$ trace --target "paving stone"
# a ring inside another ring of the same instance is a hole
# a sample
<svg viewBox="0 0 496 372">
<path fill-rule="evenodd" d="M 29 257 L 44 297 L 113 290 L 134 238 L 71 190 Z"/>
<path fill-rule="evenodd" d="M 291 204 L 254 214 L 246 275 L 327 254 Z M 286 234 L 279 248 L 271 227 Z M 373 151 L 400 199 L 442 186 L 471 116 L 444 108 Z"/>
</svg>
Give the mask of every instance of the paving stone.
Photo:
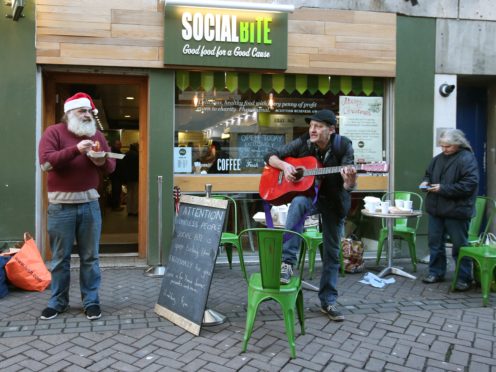
<svg viewBox="0 0 496 372">
<path fill-rule="evenodd" d="M 377 359 L 373 358 L 369 358 L 364 368 L 367 370 L 374 371 L 383 371 L 386 363 L 384 360 Z"/>
<path fill-rule="evenodd" d="M 402 365 L 398 365 L 391 363 L 386 363 L 385 367 L 384 368 L 385 371 L 389 371 L 406 372 L 417 372 L 422 369 L 418 368 L 412 368 L 406 367 Z"/>
<path fill-rule="evenodd" d="M 200 359 L 195 359 L 195 360 L 185 365 L 183 365 L 182 370 L 187 371 L 196 372 L 200 370 L 201 370 L 202 367 L 208 363 L 207 361 Z"/>
<path fill-rule="evenodd" d="M 427 361 L 427 365 L 430 367 L 434 367 L 439 368 L 445 371 L 461 371 L 465 370 L 463 365 L 454 364 L 447 362 L 428 358 Z M 476 371 L 480 372 L 479 370 Z"/>
<path fill-rule="evenodd" d="M 72 355 L 70 353 L 64 350 L 61 351 L 61 352 L 51 355 L 50 356 L 39 360 L 41 361 L 47 365 L 50 366 L 56 364 L 61 361 L 68 357 L 70 355 Z"/>
<path fill-rule="evenodd" d="M 346 366 L 347 365 L 334 362 L 330 362 L 323 371 L 328 372 L 339 372 L 343 371 L 346 367 Z"/>
<path fill-rule="evenodd" d="M 163 371 L 164 367 L 160 365 L 156 364 L 151 364 L 139 370 L 142 372 L 150 372 Z"/>
<path fill-rule="evenodd" d="M 468 369 L 469 371 L 486 372 L 490 371 L 490 365 L 485 364 L 477 362 L 472 362 L 468 365 Z"/>
<path fill-rule="evenodd" d="M 110 366 L 117 362 L 115 359 L 106 357 L 107 358 L 102 359 L 91 365 L 85 368 L 89 371 L 102 371 L 106 370 Z"/>
<path fill-rule="evenodd" d="M 463 352 L 453 350 L 447 361 L 451 363 L 466 366 L 468 366 L 470 359 L 470 354 Z"/>
<path fill-rule="evenodd" d="M 365 362 L 369 359 L 370 355 L 372 352 L 373 351 L 364 347 L 361 346 L 355 350 L 351 356 L 351 359 L 357 360 L 358 361 Z"/>
<path fill-rule="evenodd" d="M 48 372 L 63 371 L 69 370 L 68 369 L 71 365 L 71 363 L 65 360 L 61 360 L 57 362 L 52 364 L 53 363 L 48 363 L 44 370 L 44 371 Z"/>
</svg>

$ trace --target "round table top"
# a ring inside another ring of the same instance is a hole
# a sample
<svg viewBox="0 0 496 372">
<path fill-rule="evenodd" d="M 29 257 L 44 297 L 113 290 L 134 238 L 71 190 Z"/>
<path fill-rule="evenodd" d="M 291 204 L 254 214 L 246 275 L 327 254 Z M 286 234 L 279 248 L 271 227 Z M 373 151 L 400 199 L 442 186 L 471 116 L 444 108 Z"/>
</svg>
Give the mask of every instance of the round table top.
<svg viewBox="0 0 496 372">
<path fill-rule="evenodd" d="M 385 214 L 384 214 L 380 212 L 371 212 L 366 209 L 362 209 L 361 213 L 366 216 L 382 218 L 386 218 L 397 219 L 403 218 L 416 217 L 422 215 L 422 210 L 402 211 L 392 212 Z"/>
</svg>

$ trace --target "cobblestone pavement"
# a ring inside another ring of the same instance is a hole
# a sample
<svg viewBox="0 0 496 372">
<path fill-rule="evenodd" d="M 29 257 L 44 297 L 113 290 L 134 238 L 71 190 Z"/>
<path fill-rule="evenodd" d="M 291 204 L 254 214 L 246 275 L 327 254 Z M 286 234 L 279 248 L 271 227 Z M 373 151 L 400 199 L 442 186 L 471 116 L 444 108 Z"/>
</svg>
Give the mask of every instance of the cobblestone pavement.
<svg viewBox="0 0 496 372">
<path fill-rule="evenodd" d="M 71 309 L 53 320 L 43 321 L 38 318 L 49 297 L 49 290 L 39 293 L 12 290 L 0 303 L 0 371 L 287 371 L 496 371 L 496 321 L 495 312 L 496 296 L 492 293 L 490 307 L 482 307 L 480 288 L 463 293 L 448 293 L 449 281 L 430 285 L 393 275 L 396 282 L 380 290 L 360 283 L 362 274 L 347 274 L 339 283 L 339 304 L 347 319 L 340 323 L 330 321 L 319 311 L 317 293 L 304 290 L 305 304 L 306 334 L 302 335 L 296 325 L 296 359 L 290 359 L 281 311 L 275 301 L 261 305 L 247 352 L 240 353 L 246 312 L 246 285 L 237 266 L 230 270 L 225 265 L 216 265 L 207 306 L 227 316 L 227 321 L 223 325 L 202 327 L 200 336 L 196 337 L 156 314 L 153 309 L 158 299 L 161 278 L 145 277 L 143 268 L 104 268 L 101 295 L 103 317 L 97 321 L 87 321 L 81 308 L 77 269 L 72 272 Z M 427 268 L 420 265 L 419 276 Z M 256 266 L 250 265 L 247 271 L 255 271 Z"/>
</svg>

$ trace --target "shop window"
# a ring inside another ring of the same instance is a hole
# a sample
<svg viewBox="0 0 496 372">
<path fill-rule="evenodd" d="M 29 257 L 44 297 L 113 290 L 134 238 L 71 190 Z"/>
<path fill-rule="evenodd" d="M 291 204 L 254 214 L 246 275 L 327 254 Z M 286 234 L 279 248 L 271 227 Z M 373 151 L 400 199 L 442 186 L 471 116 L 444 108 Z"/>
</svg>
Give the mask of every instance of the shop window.
<svg viewBox="0 0 496 372">
<path fill-rule="evenodd" d="M 277 147 L 305 133 L 309 129 L 304 118 L 323 108 L 333 110 L 338 117 L 342 132 L 353 139 L 358 161 L 366 162 L 383 160 L 383 133 L 382 102 L 384 83 L 382 78 L 334 77 L 319 75 L 270 74 L 234 72 L 202 72 L 176 71 L 174 172 L 178 174 L 259 174 L 264 165 L 263 156 L 270 148 Z M 340 105 L 346 108 L 346 115 L 340 112 Z M 356 100 L 357 96 L 365 98 Z"/>
</svg>

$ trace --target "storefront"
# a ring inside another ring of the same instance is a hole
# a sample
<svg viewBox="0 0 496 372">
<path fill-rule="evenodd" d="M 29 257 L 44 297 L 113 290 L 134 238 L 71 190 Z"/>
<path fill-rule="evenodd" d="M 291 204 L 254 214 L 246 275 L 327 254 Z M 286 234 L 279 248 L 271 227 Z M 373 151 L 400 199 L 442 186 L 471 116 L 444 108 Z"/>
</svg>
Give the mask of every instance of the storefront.
<svg viewBox="0 0 496 372">
<path fill-rule="evenodd" d="M 305 116 L 323 108 L 332 109 L 339 117 L 339 132 L 353 139 L 357 160 L 365 162 L 390 161 L 394 79 L 396 71 L 396 14 L 302 8 L 293 10 L 291 6 L 255 3 L 215 2 L 216 8 L 206 2 L 188 1 L 147 2 L 143 4 L 127 1 L 99 6 L 98 13 L 72 5 L 64 10 L 84 15 L 84 22 L 94 22 L 93 27 L 54 21 L 68 18 L 61 10 L 49 1 L 37 7 L 37 62 L 44 73 L 46 87 L 64 75 L 80 76 L 70 84 L 83 86 L 93 79 L 95 86 L 107 79 L 108 84 L 135 85 L 140 93 L 138 122 L 140 158 L 140 198 L 138 254 L 153 265 L 158 258 L 157 224 L 158 208 L 163 212 L 163 242 L 171 241 L 173 200 L 165 196 L 161 205 L 157 205 L 157 176 L 163 176 L 165 195 L 175 186 L 188 193 L 203 193 L 205 183 L 212 183 L 214 192 L 240 194 L 247 198 L 256 198 L 264 154 L 268 149 L 293 139 L 306 131 Z M 388 187 L 389 176 L 364 174 L 359 177 L 359 192 L 385 191 Z M 56 121 L 55 100 L 45 90 L 44 127 Z M 164 243 L 166 256 L 169 248 Z"/>
</svg>

